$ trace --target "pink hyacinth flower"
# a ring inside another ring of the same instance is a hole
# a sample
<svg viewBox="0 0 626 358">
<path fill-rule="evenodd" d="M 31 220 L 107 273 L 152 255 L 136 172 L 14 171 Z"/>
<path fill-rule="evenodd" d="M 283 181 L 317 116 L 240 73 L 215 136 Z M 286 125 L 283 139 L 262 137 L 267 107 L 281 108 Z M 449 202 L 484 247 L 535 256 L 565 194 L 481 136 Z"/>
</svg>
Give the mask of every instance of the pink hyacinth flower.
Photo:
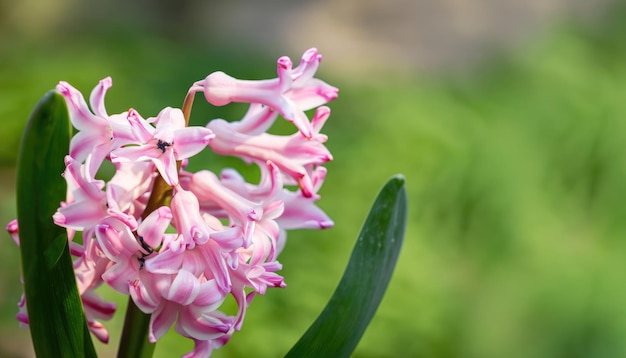
<svg viewBox="0 0 626 358">
<path fill-rule="evenodd" d="M 305 196 L 312 196 L 314 191 L 311 174 L 316 166 L 332 160 L 332 156 L 320 140 L 308 139 L 300 133 L 296 133 L 290 136 L 279 136 L 265 133 L 253 136 L 232 131 L 231 124 L 223 120 L 217 119 L 212 121 L 207 125 L 216 135 L 215 140 L 210 143 L 211 149 L 217 153 L 224 155 L 238 156 L 249 162 L 253 161 L 261 165 L 269 160 L 275 164 L 301 188 Z M 322 136 L 316 132 L 312 132 L 312 136 L 318 137 Z"/>
<path fill-rule="evenodd" d="M 139 275 L 140 260 L 142 251 L 141 245 L 135 238 L 132 232 L 128 227 L 118 220 L 114 218 L 109 218 L 96 226 L 95 235 L 98 243 L 104 253 L 111 263 L 100 275 L 105 282 L 115 290 L 124 294 L 129 294 L 129 283 L 137 279 Z"/>
<path fill-rule="evenodd" d="M 154 343 L 173 327 L 181 335 L 194 341 L 194 349 L 184 357 L 205 357 L 229 341 L 234 332 L 241 329 L 248 306 L 256 296 L 264 294 L 269 287 L 286 287 L 277 257 L 285 243 L 287 230 L 302 228 L 324 229 L 334 224 L 316 204 L 327 171 L 322 165 L 333 158 L 325 145 L 327 137 L 320 132 L 331 111 L 324 104 L 336 98 L 338 89 L 314 77 L 323 57 L 313 48 L 306 51 L 296 68 L 287 56 L 277 59 L 277 79 L 244 82 L 218 71 L 193 84 L 188 94 L 202 91 L 208 103 L 221 106 L 233 102 L 249 103 L 248 111 L 240 121 L 211 120 L 205 127 L 189 127 L 181 109 L 166 107 L 155 117 L 144 119 L 133 109 L 117 115 L 107 115 L 104 103 L 105 94 L 111 86 L 111 78 L 104 78 L 91 93 L 89 107 L 80 93 L 66 82 L 60 82 L 57 88 L 67 102 L 72 123 L 78 131 L 72 140 L 64 174 L 68 187 L 66 198 L 52 218 L 57 225 L 67 228 L 69 237 L 82 230 L 83 239 L 69 242 L 74 261 L 74 270 L 90 331 L 101 341 L 108 341 L 108 333 L 100 320 L 109 319 L 116 308 L 93 292 L 103 282 L 117 291 L 129 295 L 140 310 L 150 315 L 149 340 Z M 185 169 L 188 159 L 208 147 L 218 154 L 236 156 L 259 167 L 261 175 L 259 183 L 248 183 L 236 170 L 224 169 L 219 177 L 207 170 L 192 173 Z M 296 125 L 293 135 L 277 135 L 266 133 L 280 115 Z M 115 164 L 115 173 L 108 182 L 94 179 L 105 158 Z M 218 310 L 230 294 L 237 306 L 231 316 Z M 26 301 L 22 299 L 19 305 L 18 321 L 27 325 Z M 17 222 L 12 222 L 6 228 L 19 245 Z M 160 176 L 170 187 L 164 192 L 154 186 Z M 194 96 L 187 96 L 184 107 L 188 109 Z M 304 112 L 317 108 L 310 121 Z M 286 189 L 284 185 L 300 187 L 294 191 Z"/>
<path fill-rule="evenodd" d="M 263 209 L 260 204 L 248 200 L 238 195 L 222 185 L 214 173 L 204 170 L 194 174 L 189 185 L 192 192 L 197 196 L 198 200 L 204 203 L 209 202 L 223 209 L 229 216 L 234 224 L 242 228 L 244 236 L 244 240 L 243 245 L 247 246 L 257 221 L 260 221 L 264 214 Z"/>
<path fill-rule="evenodd" d="M 194 248 L 196 244 L 201 245 L 207 243 L 213 231 L 207 224 L 202 217 L 200 213 L 200 206 L 197 197 L 191 192 L 178 187 L 175 192 L 171 202 L 172 210 L 177 231 L 182 239 L 182 242 L 186 248 L 190 249 Z"/>
<path fill-rule="evenodd" d="M 275 219 L 282 230 L 301 229 L 323 229 L 332 227 L 334 223 L 323 210 L 316 206 L 315 202 L 319 200 L 320 196 L 316 194 L 310 197 L 306 197 L 300 192 L 294 192 L 281 188 L 278 199 L 282 200 L 284 207 L 283 213 Z M 245 182 L 245 180 L 239 173 L 232 169 L 224 169 L 221 174 L 221 180 L 224 185 L 240 194 L 253 200 L 259 196 L 259 188 Z M 322 184 L 327 170 L 323 167 L 317 167 L 312 176 L 313 191 L 317 192 Z M 266 171 L 262 170 L 262 179 L 267 176 Z"/>
<path fill-rule="evenodd" d="M 149 198 L 154 179 L 156 176 L 154 163 L 150 162 L 126 162 L 122 163 L 116 163 L 116 173 L 106 185 L 107 200 L 110 202 L 115 202 L 119 210 L 134 216 L 137 220 L 141 216 Z"/>
<path fill-rule="evenodd" d="M 86 164 L 82 165 L 77 161 L 69 156 L 65 156 L 66 168 L 64 176 L 68 184 L 68 202 L 62 204 L 53 217 L 55 224 L 73 230 L 83 231 L 83 239 L 90 239 L 93 234 L 93 230 L 98 223 L 110 216 L 114 216 L 133 229 L 137 226 L 136 220 L 133 216 L 126 214 L 119 210 L 115 201 L 107 201 L 107 194 L 102 191 L 104 185 L 103 181 L 90 179 L 88 172 L 89 162 L 89 156 Z"/>
<path fill-rule="evenodd" d="M 201 275 L 208 278 L 213 278 L 221 291 L 228 292 L 231 282 L 228 274 L 229 258 L 228 253 L 243 245 L 243 237 L 239 230 L 226 230 L 218 232 L 208 226 L 203 217 L 199 215 L 199 208 L 197 200 L 191 192 L 178 189 L 172 201 L 173 224 L 177 229 L 178 237 L 164 245 L 157 255 L 146 260 L 146 267 L 147 271 L 158 274 L 174 274 L 182 269 L 190 270 L 196 275 Z"/>
<path fill-rule="evenodd" d="M 132 123 L 135 132 L 141 140 L 140 145 L 120 148 L 111 152 L 111 158 L 114 163 L 146 161 L 152 161 L 161 175 L 170 186 L 178 185 L 178 170 L 176 166 L 176 161 L 184 159 L 194 155 L 204 149 L 214 136 L 210 129 L 199 127 L 186 127 L 182 110 L 168 107 L 162 110 L 154 121 L 157 125 L 155 129 L 142 121 L 145 121 L 136 115 L 129 118 Z"/>
<path fill-rule="evenodd" d="M 283 190 L 280 197 L 285 202 L 285 209 L 283 213 L 277 220 L 278 223 L 282 230 L 303 229 L 326 229 L 334 226 L 334 222 L 328 217 L 326 213 L 315 204 L 321 197 L 317 194 L 310 196 L 303 195 L 302 193 Z M 313 192 L 317 193 L 323 182 L 326 175 L 326 168 L 322 167 L 317 167 L 311 176 L 312 180 Z"/>
<path fill-rule="evenodd" d="M 107 343 L 109 339 L 109 335 L 107 329 L 99 320 L 110 320 L 116 309 L 116 305 L 113 303 L 106 302 L 99 296 L 93 290 L 103 282 L 99 275 L 109 263 L 107 259 L 100 255 L 96 244 L 89 241 L 86 243 L 87 249 L 74 242 L 70 242 L 70 251 L 73 256 L 80 256 L 74 263 L 74 267 L 76 275 L 77 284 L 89 330 L 103 343 Z M 29 328 L 29 320 L 25 295 L 22 293 L 18 306 L 18 312 L 15 317 L 19 322 L 21 328 Z M 17 220 L 13 220 L 7 225 L 7 229 L 11 235 L 15 243 L 19 246 L 18 227 Z"/>
<path fill-rule="evenodd" d="M 93 157 L 89 169 L 91 176 L 95 175 L 102 162 L 112 150 L 134 141 L 134 137 L 128 124 L 125 113 L 109 116 L 106 111 L 104 103 L 105 94 L 112 84 L 111 78 L 107 77 L 99 82 L 92 92 L 90 98 L 90 102 L 94 112 L 92 113 L 80 92 L 66 82 L 62 81 L 56 86 L 57 91 L 65 98 L 72 124 L 79 132 L 72 139 L 70 145 L 70 155 L 81 163 L 90 153 Z"/>
<path fill-rule="evenodd" d="M 191 272 L 183 268 L 178 270 L 175 274 L 153 274 L 151 280 L 146 282 L 145 290 L 152 297 L 156 297 L 158 304 L 151 306 L 146 306 L 144 311 L 152 314 L 150 323 L 149 340 L 155 342 L 166 333 L 175 321 L 177 331 L 184 332 L 185 336 L 201 340 L 208 340 L 217 338 L 229 332 L 232 324 L 230 319 L 222 320 L 216 310 L 222 303 L 226 296 L 226 292 L 220 290 L 214 279 L 198 278 Z M 150 266 L 147 259 L 146 264 Z"/>
<path fill-rule="evenodd" d="M 291 60 L 287 57 L 281 57 L 277 62 L 277 70 L 278 78 L 267 80 L 239 80 L 220 72 L 214 72 L 203 80 L 196 82 L 189 91 L 202 91 L 210 104 L 221 106 L 234 102 L 259 103 L 279 112 L 286 119 L 294 123 L 305 138 L 312 138 L 313 130 L 304 111 L 311 109 L 326 103 L 336 98 L 338 89 L 314 77 L 322 57 L 314 47 L 304 53 L 300 65 L 293 70 Z"/>
</svg>

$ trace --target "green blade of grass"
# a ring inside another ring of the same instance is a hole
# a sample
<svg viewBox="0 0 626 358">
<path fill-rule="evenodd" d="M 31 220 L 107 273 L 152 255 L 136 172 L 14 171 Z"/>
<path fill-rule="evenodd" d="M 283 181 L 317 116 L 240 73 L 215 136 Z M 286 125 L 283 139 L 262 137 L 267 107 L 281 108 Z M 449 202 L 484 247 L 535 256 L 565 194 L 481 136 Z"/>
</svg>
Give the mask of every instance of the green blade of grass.
<svg viewBox="0 0 626 358">
<path fill-rule="evenodd" d="M 316 357 L 348 357 L 352 353 L 372 318 L 385 292 L 394 269 L 403 241 L 406 221 L 407 200 L 403 176 L 395 176 L 388 181 L 379 194 L 366 220 L 352 253 L 350 260 L 342 278 L 329 302 L 317 319 L 295 345 L 287 354 L 287 358 Z"/>
<path fill-rule="evenodd" d="M 50 91 L 39 102 L 31 115 L 23 135 L 18 157 L 17 178 L 17 210 L 24 285 L 31 336 L 37 357 L 95 357 L 96 355 L 89 333 L 77 287 L 65 229 L 57 226 L 53 223 L 52 216 L 66 195 L 66 184 L 61 175 L 64 170 L 64 156 L 68 153 L 71 134 L 71 128 L 66 105 L 62 96 L 54 91 Z"/>
</svg>

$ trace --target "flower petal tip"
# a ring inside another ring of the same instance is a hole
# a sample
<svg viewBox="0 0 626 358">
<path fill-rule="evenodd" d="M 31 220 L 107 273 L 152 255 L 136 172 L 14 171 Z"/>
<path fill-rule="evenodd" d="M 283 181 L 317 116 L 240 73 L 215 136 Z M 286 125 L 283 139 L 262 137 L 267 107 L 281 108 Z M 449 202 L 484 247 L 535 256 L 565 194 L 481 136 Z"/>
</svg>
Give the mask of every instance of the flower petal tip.
<svg viewBox="0 0 626 358">
<path fill-rule="evenodd" d="M 66 224 L 66 217 L 60 212 L 56 212 L 52 217 L 55 224 L 62 226 Z"/>
</svg>

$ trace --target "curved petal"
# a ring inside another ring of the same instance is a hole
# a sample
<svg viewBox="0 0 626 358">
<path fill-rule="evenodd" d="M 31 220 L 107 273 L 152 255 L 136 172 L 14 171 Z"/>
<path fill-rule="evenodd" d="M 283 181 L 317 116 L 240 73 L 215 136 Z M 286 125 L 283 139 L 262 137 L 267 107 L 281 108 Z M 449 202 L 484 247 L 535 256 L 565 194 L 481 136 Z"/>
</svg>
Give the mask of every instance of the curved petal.
<svg viewBox="0 0 626 358">
<path fill-rule="evenodd" d="M 173 216 L 170 208 L 166 206 L 162 206 L 148 215 L 144 221 L 139 226 L 137 233 L 149 247 L 156 248 L 160 246 L 166 230 L 170 223 Z"/>
<path fill-rule="evenodd" d="M 179 181 L 178 176 L 178 170 L 175 157 L 174 156 L 173 150 L 168 150 L 157 158 L 152 160 L 156 167 L 159 172 L 168 185 L 173 186 L 177 185 Z"/>
<path fill-rule="evenodd" d="M 313 47 L 305 51 L 302 56 L 299 65 L 293 70 L 291 74 L 293 78 L 295 85 L 299 83 L 306 82 L 313 78 L 317 70 L 322 59 L 322 55 L 318 53 L 317 49 Z"/>
<path fill-rule="evenodd" d="M 214 278 L 219 289 L 225 292 L 230 291 L 231 285 L 231 279 L 228 271 L 228 267 L 222 255 L 219 247 L 216 242 L 211 240 L 208 243 L 198 247 L 202 252 L 207 263 L 205 273 L 206 277 L 212 277 Z"/>
<path fill-rule="evenodd" d="M 284 200 L 284 211 L 282 215 L 276 219 L 280 227 L 285 230 L 296 229 L 323 229 L 332 227 L 334 223 L 327 215 L 324 211 L 315 205 L 316 198 L 310 197 L 306 197 L 300 193 L 292 192 L 284 190 L 284 194 L 280 197 Z"/>
<path fill-rule="evenodd" d="M 176 274 L 179 270 L 183 263 L 183 254 L 172 250 L 165 249 L 161 251 L 156 255 L 150 257 L 146 259 L 145 264 L 145 269 L 149 272 L 159 274 Z"/>
<path fill-rule="evenodd" d="M 111 77 L 106 77 L 99 82 L 98 86 L 95 87 L 91 93 L 90 98 L 91 107 L 96 115 L 104 118 L 108 117 L 104 104 L 104 98 L 107 91 L 112 85 L 112 81 Z"/>
<path fill-rule="evenodd" d="M 70 115 L 70 119 L 74 127 L 80 131 L 86 130 L 87 131 L 96 129 L 99 127 L 106 126 L 106 119 L 98 117 L 91 113 L 82 94 L 67 82 L 61 81 L 56 87 L 57 91 L 65 98 L 68 107 L 68 111 Z"/>
<path fill-rule="evenodd" d="M 222 184 L 214 173 L 206 170 L 202 170 L 192 175 L 191 188 L 200 201 L 210 201 L 215 203 L 227 211 L 230 216 L 245 228 L 248 223 L 260 220 L 263 216 L 263 208 L 259 205 L 246 199 Z M 248 231 L 245 235 L 249 235 Z"/>
<path fill-rule="evenodd" d="M 226 334 L 230 331 L 234 321 L 233 317 L 228 316 L 219 311 L 207 312 L 202 313 L 194 311 L 191 306 L 181 307 L 176 327 L 177 331 L 189 337 L 201 340 L 209 340 L 218 338 Z"/>
<path fill-rule="evenodd" d="M 200 209 L 198 200 L 193 192 L 185 190 L 178 186 L 175 190 L 171 203 L 172 212 L 174 217 L 174 222 L 178 232 L 182 235 L 185 244 L 188 248 L 192 248 L 197 244 L 201 245 L 205 243 L 209 240 L 211 232 L 204 220 L 200 215 Z"/>
<path fill-rule="evenodd" d="M 16 245 L 19 246 L 20 244 L 18 232 L 19 234 L 19 232 L 17 219 L 13 219 L 7 224 L 6 229 L 7 231 L 10 235 Z"/>
<path fill-rule="evenodd" d="M 162 301 L 162 299 L 153 297 L 149 290 L 144 285 L 141 280 L 136 280 L 129 283 L 129 293 L 135 304 L 145 313 L 150 313 L 154 312 Z"/>
<path fill-rule="evenodd" d="M 97 294 L 92 290 L 88 290 L 81 295 L 82 302 L 85 309 L 85 313 L 88 319 L 101 319 L 108 320 L 112 318 L 116 310 L 116 306 L 115 303 L 109 302 L 105 302 L 104 299 Z"/>
<path fill-rule="evenodd" d="M 175 130 L 173 134 L 173 142 L 174 152 L 177 160 L 181 160 L 185 158 L 188 158 L 202 151 L 215 136 L 210 129 L 202 127 L 188 127 L 181 129 Z"/>
<path fill-rule="evenodd" d="M 171 303 L 163 302 L 151 316 L 149 332 L 149 342 L 154 343 L 166 333 L 175 321 L 176 319 L 178 309 L 178 305 Z"/>
<path fill-rule="evenodd" d="M 127 147 L 119 148 L 111 152 L 111 160 L 113 163 L 134 162 L 151 160 L 160 156 L 163 153 L 155 146 L 150 146 L 144 145 L 142 146 L 131 146 Z"/>
<path fill-rule="evenodd" d="M 126 260 L 118 261 L 104 272 L 102 275 L 102 279 L 112 288 L 119 293 L 128 295 L 130 286 L 129 283 L 138 280 L 139 276 L 139 271 L 140 262 L 135 257 L 131 257 Z"/>
<path fill-rule="evenodd" d="M 53 215 L 53 219 L 56 225 L 80 231 L 91 228 L 107 216 L 106 206 L 94 205 L 94 203 L 89 201 L 73 202 L 72 204 L 60 207 L 57 212 Z"/>
<path fill-rule="evenodd" d="M 216 280 L 210 280 L 200 284 L 200 289 L 198 294 L 193 302 L 193 305 L 201 308 L 206 311 L 213 311 L 217 309 L 222 303 L 226 297 L 226 293 L 219 290 L 215 281 Z"/>
<path fill-rule="evenodd" d="M 87 321 L 89 330 L 100 342 L 105 343 L 105 344 L 109 342 L 109 334 L 106 328 L 101 322 L 95 321 Z"/>
<path fill-rule="evenodd" d="M 80 131 L 72 137 L 70 144 L 70 156 L 79 162 L 84 161 L 87 156 L 93 151 L 94 147 L 100 145 L 104 143 L 99 136 L 89 132 L 90 131 Z"/>
<path fill-rule="evenodd" d="M 144 143 L 154 136 L 155 129 L 147 121 L 140 116 L 138 112 L 133 109 L 130 109 L 127 114 L 127 119 L 130 126 L 131 133 L 133 133 L 133 136 L 139 140 Z"/>
<path fill-rule="evenodd" d="M 271 107 L 258 103 L 251 103 L 247 112 L 239 122 L 231 122 L 236 129 L 236 131 L 250 135 L 257 135 L 266 132 L 273 124 L 277 118 L 279 113 Z"/>
<path fill-rule="evenodd" d="M 132 233 L 130 228 L 120 222 L 115 223 L 116 219 L 109 218 L 96 227 L 96 237 L 101 248 L 110 260 L 115 261 L 122 261 L 133 255 L 141 250 L 141 247 Z"/>
<path fill-rule="evenodd" d="M 162 109 L 155 120 L 157 123 L 156 132 L 166 131 L 170 131 L 181 128 L 185 128 L 185 121 L 184 116 L 181 109 L 169 107 Z"/>
<path fill-rule="evenodd" d="M 338 96 L 338 89 L 319 79 L 314 78 L 308 81 L 307 85 L 300 88 L 293 88 L 287 95 L 290 100 L 294 102 L 295 106 L 302 111 L 305 111 L 327 103 L 337 98 Z"/>
<path fill-rule="evenodd" d="M 63 175 L 68 184 L 68 192 L 70 192 L 73 199 L 77 201 L 90 200 L 94 202 L 98 202 L 102 201 L 103 206 L 105 203 L 105 193 L 101 191 L 104 186 L 104 182 L 100 180 L 94 180 L 91 174 L 87 172 L 89 168 L 89 165 L 83 165 L 79 162 L 70 156 L 65 156 L 66 169 Z M 87 156 L 87 160 L 90 161 L 90 156 Z"/>
<path fill-rule="evenodd" d="M 175 302 L 182 305 L 187 305 L 193 302 L 199 293 L 200 289 L 197 278 L 187 270 L 179 270 L 171 284 L 170 288 L 165 297 L 167 300 Z"/>
<path fill-rule="evenodd" d="M 214 348 L 212 344 L 213 340 L 198 340 L 194 339 L 194 349 L 190 352 L 182 356 L 182 358 L 201 358 L 210 357 L 211 353 Z"/>
</svg>

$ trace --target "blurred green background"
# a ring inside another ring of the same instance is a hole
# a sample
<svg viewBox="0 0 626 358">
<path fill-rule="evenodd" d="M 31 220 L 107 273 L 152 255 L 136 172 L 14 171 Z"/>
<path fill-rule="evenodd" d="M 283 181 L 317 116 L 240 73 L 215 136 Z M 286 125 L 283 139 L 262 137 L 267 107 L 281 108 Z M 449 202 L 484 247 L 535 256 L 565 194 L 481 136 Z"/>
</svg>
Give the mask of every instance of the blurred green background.
<svg viewBox="0 0 626 358">
<path fill-rule="evenodd" d="M 410 212 L 405 244 L 387 294 L 353 356 L 358 357 L 626 357 L 626 149 L 626 7 L 622 1 L 546 1 L 514 2 L 430 0 L 288 2 L 218 1 L 104 2 L 70 0 L 9 2 L 0 0 L 0 133 L 0 221 L 5 223 L 15 216 L 14 168 L 21 132 L 33 105 L 60 80 L 68 81 L 87 95 L 100 79 L 110 74 L 115 84 L 106 97 L 109 114 L 134 108 L 148 118 L 165 106 L 180 106 L 189 84 L 218 69 L 239 78 L 269 78 L 275 76 L 275 59 L 286 53 L 296 62 L 304 49 L 316 45 L 325 56 L 318 76 L 340 88 L 340 98 L 330 104 L 333 112 L 324 130 L 334 157 L 319 203 L 337 223 L 331 230 L 292 232 L 281 260 L 288 287 L 254 299 L 243 328 L 227 346 L 215 352 L 216 357 L 278 357 L 286 353 L 322 309 L 342 274 L 360 227 L 378 190 L 393 173 L 406 175 Z M 0 256 L 0 357 L 32 357 L 28 332 L 19 329 L 14 317 L 21 292 L 19 252 L 6 234 Z M 236 121 L 245 111 L 245 106 L 214 108 L 198 99 L 191 119 L 199 125 L 216 116 Z M 108 326 L 112 334 L 110 346 L 97 345 L 102 357 L 115 355 L 126 299 L 105 289 L 102 294 L 120 303 L 119 312 Z M 233 166 L 254 178 L 259 174 L 237 160 L 203 153 L 192 168 Z M 155 357 L 181 356 L 192 344 L 171 334 L 157 345 Z M 279 123 L 277 131 L 290 131 L 289 123 Z"/>
</svg>

